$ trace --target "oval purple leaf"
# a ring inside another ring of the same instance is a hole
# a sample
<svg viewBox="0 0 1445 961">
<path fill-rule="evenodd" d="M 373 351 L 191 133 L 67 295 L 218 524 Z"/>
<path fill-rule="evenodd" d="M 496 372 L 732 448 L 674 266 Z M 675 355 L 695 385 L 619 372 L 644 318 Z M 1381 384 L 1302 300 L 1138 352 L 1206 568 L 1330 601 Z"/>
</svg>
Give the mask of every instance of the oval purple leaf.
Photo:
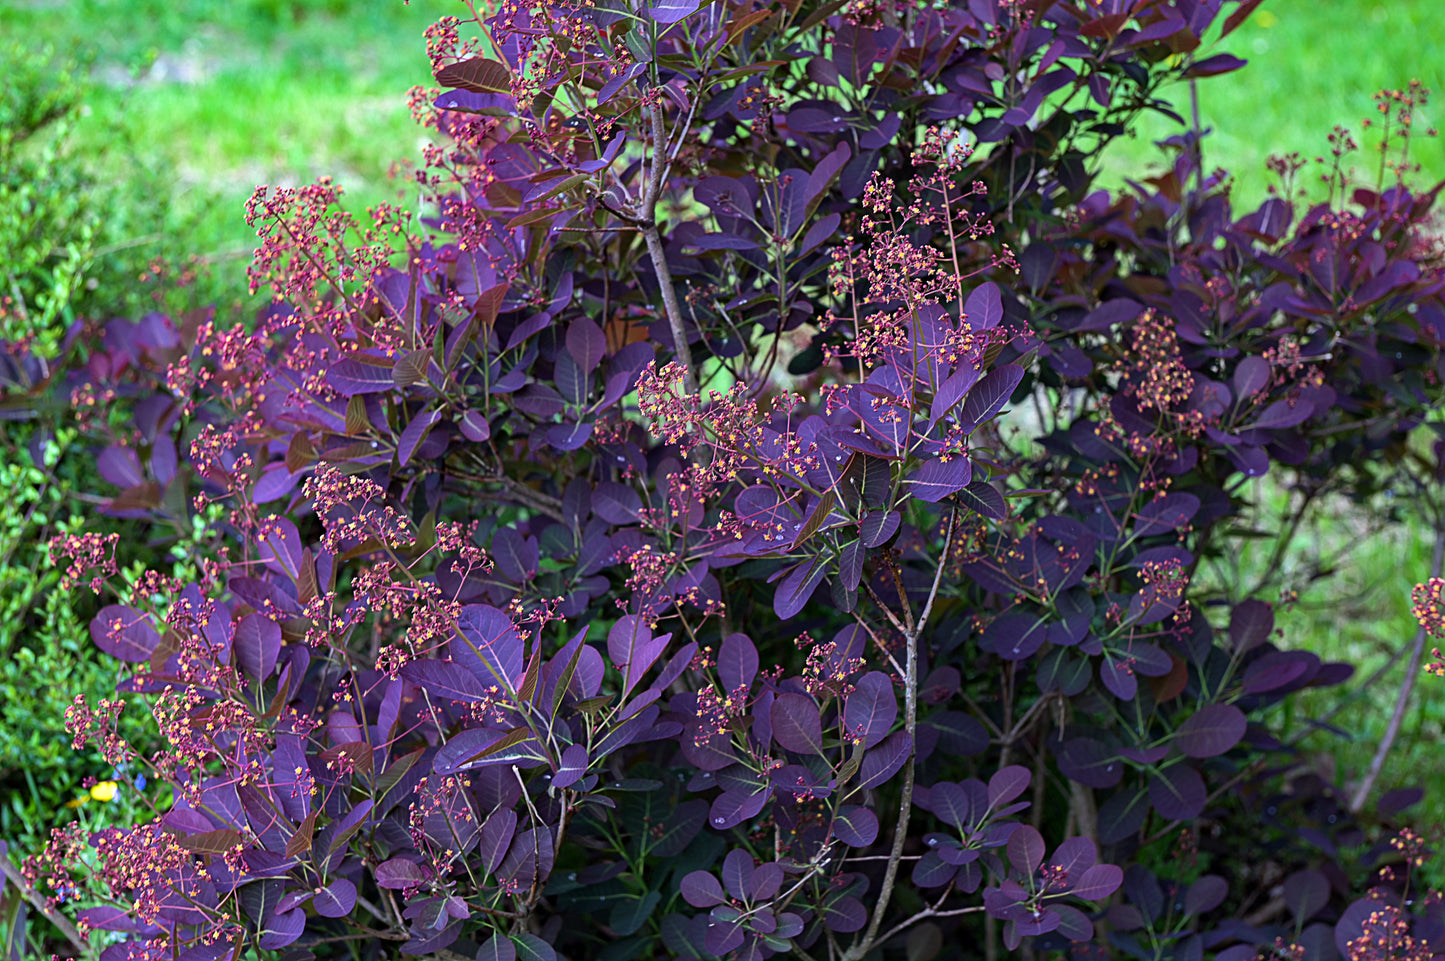
<svg viewBox="0 0 1445 961">
<path fill-rule="evenodd" d="M 834 836 L 851 847 L 865 848 L 874 843 L 878 835 L 879 825 L 876 815 L 867 808 L 859 806 L 847 806 L 842 809 L 835 818 L 833 828 Z"/>
<path fill-rule="evenodd" d="M 1151 779 L 1149 785 L 1150 802 L 1161 815 L 1171 820 L 1189 820 L 1198 816 L 1204 808 L 1207 792 L 1202 776 L 1192 767 L 1180 764 L 1160 772 Z"/>
<path fill-rule="evenodd" d="M 772 706 L 771 713 L 773 739 L 785 749 L 807 754 L 822 754 L 821 720 L 818 707 L 811 698 L 800 694 L 786 693 L 777 697 Z"/>
<path fill-rule="evenodd" d="M 1214 757 L 1230 750 L 1243 738 L 1247 725 L 1247 718 L 1239 708 L 1228 704 L 1209 704 L 1199 711 L 1182 724 L 1176 733 L 1176 743 L 1180 750 L 1189 757 L 1200 758 Z"/>
<path fill-rule="evenodd" d="M 126 605 L 111 605 L 102 609 L 92 621 L 89 629 L 93 641 L 102 651 L 123 661 L 132 662 L 143 662 L 148 661 L 160 642 L 160 636 L 141 613 Z"/>
<path fill-rule="evenodd" d="M 717 672 L 725 690 L 729 693 L 750 688 L 759 668 L 759 657 L 755 646 L 747 634 L 733 633 L 724 638 L 719 648 L 717 663 Z"/>
<path fill-rule="evenodd" d="M 716 877 L 707 871 L 696 870 L 683 877 L 680 886 L 681 894 L 689 904 L 698 908 L 708 908 L 725 902 L 726 898 L 721 884 Z"/>
<path fill-rule="evenodd" d="M 860 741 L 865 748 L 874 746 L 884 740 L 897 717 L 897 701 L 890 678 L 881 672 L 874 671 L 864 675 L 857 683 L 853 692 L 848 696 L 844 710 L 843 722 L 848 737 Z"/>
<path fill-rule="evenodd" d="M 356 901 L 356 888 L 352 882 L 343 878 L 335 878 L 317 893 L 312 902 L 318 914 L 324 917 L 333 918 L 344 917 L 351 913 Z"/>
<path fill-rule="evenodd" d="M 1223 902 L 1228 893 L 1228 882 L 1218 875 L 1204 875 L 1189 886 L 1184 899 L 1184 910 L 1187 915 L 1196 916 L 1209 912 Z"/>
<path fill-rule="evenodd" d="M 874 787 L 886 781 L 895 775 L 907 761 L 912 752 L 913 745 L 907 731 L 900 730 L 893 733 L 883 742 L 865 754 L 860 769 L 860 787 L 865 789 Z"/>
<path fill-rule="evenodd" d="M 988 783 L 988 800 L 990 808 L 998 808 L 1019 796 L 1028 786 L 1031 780 L 1031 773 L 1028 768 L 1018 765 L 1011 765 L 995 772 Z"/>
<path fill-rule="evenodd" d="M 1082 899 L 1095 901 L 1102 900 L 1112 895 L 1123 882 L 1123 870 L 1116 865 L 1100 864 L 1091 867 L 1084 871 L 1077 884 L 1072 886 L 1070 893 Z"/>
<path fill-rule="evenodd" d="M 1007 853 L 1010 864 L 1021 874 L 1032 875 L 1042 862 L 1045 851 L 1045 845 L 1042 837 L 1038 831 L 1029 825 L 1021 825 L 1011 834 L 1007 843 Z"/>
<path fill-rule="evenodd" d="M 258 612 L 245 617 L 237 624 L 233 640 L 233 648 L 238 666 L 247 677 L 258 683 L 269 677 L 276 665 L 282 641 L 282 633 L 279 625 Z"/>
</svg>

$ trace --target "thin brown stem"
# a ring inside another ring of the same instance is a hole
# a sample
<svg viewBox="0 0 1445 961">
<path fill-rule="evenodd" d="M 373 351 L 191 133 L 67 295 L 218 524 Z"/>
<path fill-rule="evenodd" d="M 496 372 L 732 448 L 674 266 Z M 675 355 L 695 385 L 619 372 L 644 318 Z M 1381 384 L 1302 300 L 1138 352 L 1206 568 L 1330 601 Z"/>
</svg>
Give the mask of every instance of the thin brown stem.
<svg viewBox="0 0 1445 961">
<path fill-rule="evenodd" d="M 6 878 L 20 890 L 35 909 L 56 927 L 64 936 L 78 955 L 85 955 L 89 951 L 86 941 L 76 926 L 67 918 L 49 906 L 46 901 L 22 875 L 8 857 L 0 856 L 0 869 Z"/>
<path fill-rule="evenodd" d="M 1422 624 L 1417 630 L 1413 641 L 1405 678 L 1398 694 L 1392 715 L 1365 777 L 1361 782 L 1350 804 L 1350 810 L 1356 814 L 1362 809 L 1379 777 L 1389 753 L 1400 731 L 1411 696 L 1420 672 L 1427 632 Z M 1445 558 L 1445 524 L 1437 519 L 1436 534 L 1430 577 L 1440 577 Z"/>
<path fill-rule="evenodd" d="M 914 619 L 910 609 L 905 611 L 908 617 L 908 629 L 905 633 L 906 657 L 904 684 L 905 711 L 904 716 L 905 729 L 909 739 L 908 757 L 903 769 L 903 780 L 898 817 L 885 873 L 866 933 L 843 955 L 844 961 L 858 961 L 878 943 L 879 931 L 896 883 L 906 841 L 911 813 L 915 774 L 914 743 L 917 723 L 918 643 L 941 586 L 943 574 L 951 550 L 957 515 L 956 510 L 950 512 L 943 548 L 928 597 L 918 618 Z M 903 585 L 898 585 L 901 594 Z"/>
</svg>

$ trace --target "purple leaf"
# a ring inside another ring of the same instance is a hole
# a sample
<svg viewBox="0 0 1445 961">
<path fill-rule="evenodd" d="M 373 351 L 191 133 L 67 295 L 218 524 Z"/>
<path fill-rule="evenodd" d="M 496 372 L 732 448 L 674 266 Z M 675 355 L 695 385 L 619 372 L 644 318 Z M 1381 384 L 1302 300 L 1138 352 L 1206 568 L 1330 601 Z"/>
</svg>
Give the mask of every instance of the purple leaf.
<svg viewBox="0 0 1445 961">
<path fill-rule="evenodd" d="M 569 787 L 585 775 L 588 767 L 588 753 L 586 747 L 581 744 L 572 744 L 565 748 L 559 760 L 559 767 L 552 780 L 552 788 L 564 788 Z"/>
<path fill-rule="evenodd" d="M 750 794 L 739 791 L 724 791 L 715 798 L 710 808 L 708 823 L 717 830 L 725 830 L 738 825 L 755 817 L 761 812 L 772 792 L 767 788 Z"/>
<path fill-rule="evenodd" d="M 1141 303 L 1130 299 L 1122 298 L 1109 301 L 1092 311 L 1073 329 L 1075 333 L 1107 330 L 1133 320 L 1144 309 Z"/>
<path fill-rule="evenodd" d="M 1294 922 L 1297 928 L 1301 926 L 1329 903 L 1331 887 L 1328 879 L 1318 871 L 1310 869 L 1296 871 L 1284 880 L 1283 900 L 1294 916 Z"/>
<path fill-rule="evenodd" d="M 577 318 L 569 325 L 566 336 L 566 349 L 583 372 L 590 374 L 600 364 L 606 350 L 606 338 L 600 327 L 586 316 Z"/>
<path fill-rule="evenodd" d="M 1174 493 L 1158 497 L 1141 507 L 1136 516 L 1135 536 L 1141 537 L 1163 533 L 1174 530 L 1184 525 L 1193 517 L 1200 507 L 1199 497 L 1186 493 Z"/>
<path fill-rule="evenodd" d="M 729 693 L 750 688 L 759 668 L 759 657 L 755 646 L 747 635 L 739 633 L 733 633 L 724 638 L 720 646 L 717 661 L 717 673 L 725 691 Z"/>
<path fill-rule="evenodd" d="M 311 902 L 320 916 L 331 918 L 341 918 L 350 914 L 355 905 L 357 892 L 354 883 L 344 878 L 335 878 L 327 885 L 319 891 Z"/>
<path fill-rule="evenodd" d="M 1216 875 L 1204 875 L 1190 885 L 1186 892 L 1184 902 L 1184 911 L 1186 915 L 1197 916 L 1207 913 L 1223 902 L 1228 893 L 1229 886 L 1225 879 Z M 1286 886 L 1286 899 L 1288 904 L 1288 887 Z"/>
<path fill-rule="evenodd" d="M 1265 641 L 1274 627 L 1274 618 L 1271 606 L 1267 602 L 1256 600 L 1246 600 L 1235 607 L 1231 613 L 1229 632 L 1231 644 L 1235 653 L 1242 653 Z"/>
<path fill-rule="evenodd" d="M 1256 420 L 1238 429 L 1241 430 L 1274 430 L 1297 426 L 1310 418 L 1314 411 L 1313 404 L 1305 400 L 1279 400 L 1269 405 Z"/>
<path fill-rule="evenodd" d="M 489 605 L 468 605 L 463 607 L 458 619 L 458 634 L 451 643 L 453 660 L 480 680 L 484 688 L 495 686 L 498 691 L 513 691 L 522 674 L 524 654 L 521 639 L 511 621 L 505 613 Z"/>
<path fill-rule="evenodd" d="M 725 857 L 721 870 L 721 879 L 726 890 L 734 899 L 743 900 L 751 897 L 752 879 L 755 869 L 753 856 L 745 850 L 733 849 Z"/>
<path fill-rule="evenodd" d="M 913 745 L 907 731 L 900 730 L 893 733 L 883 742 L 865 754 L 860 767 L 860 779 L 859 786 L 864 789 L 872 788 L 887 781 L 897 773 L 907 761 L 912 752 Z"/>
<path fill-rule="evenodd" d="M 517 961 L 518 953 L 515 945 L 509 937 L 502 935 L 494 935 L 481 946 L 475 956 L 475 961 Z"/>
<path fill-rule="evenodd" d="M 614 482 L 602 482 L 594 489 L 592 500 L 594 513 L 608 523 L 620 525 L 637 523 L 642 509 L 642 500 L 635 490 L 622 484 Z"/>
<path fill-rule="evenodd" d="M 1171 820 L 1191 820 L 1199 815 L 1204 807 L 1207 793 L 1202 776 L 1193 767 L 1179 764 L 1155 774 L 1149 783 L 1149 796 L 1152 804 L 1161 815 Z"/>
<path fill-rule="evenodd" d="M 1025 767 L 1018 765 L 1012 765 L 1000 769 L 991 776 L 988 785 L 988 801 L 990 808 L 997 809 L 1020 795 L 1028 786 L 1031 780 L 1031 772 Z"/>
<path fill-rule="evenodd" d="M 1214 757 L 1230 750 L 1243 738 L 1247 725 L 1246 716 L 1239 708 L 1228 704 L 1212 704 L 1204 707 L 1182 724 L 1176 733 L 1176 743 L 1180 750 L 1189 757 L 1200 758 Z"/>
<path fill-rule="evenodd" d="M 482 412 L 474 410 L 468 410 L 462 416 L 459 422 L 459 427 L 463 436 L 476 443 L 484 442 L 490 438 L 490 424 Z"/>
<path fill-rule="evenodd" d="M 1010 835 L 1007 845 L 1007 853 L 1010 864 L 1021 874 L 1032 876 L 1042 862 L 1045 851 L 1045 845 L 1042 837 L 1037 830 L 1028 825 L 1021 825 Z"/>
<path fill-rule="evenodd" d="M 1002 301 L 998 286 L 992 282 L 987 282 L 974 289 L 965 302 L 964 315 L 970 327 L 976 331 L 991 330 L 1000 323 L 1003 317 Z"/>
<path fill-rule="evenodd" d="M 258 612 L 245 617 L 237 624 L 233 641 L 233 648 L 238 666 L 246 676 L 259 683 L 270 676 L 275 667 L 282 642 L 281 627 L 276 623 Z"/>
<path fill-rule="evenodd" d="M 818 706 L 807 696 L 794 693 L 785 693 L 777 697 L 772 706 L 771 715 L 773 730 L 773 739 L 785 749 L 801 753 L 822 755 L 821 721 Z"/>
<path fill-rule="evenodd" d="M 413 418 L 407 425 L 398 440 L 397 454 L 399 466 L 404 467 L 408 464 L 415 452 L 430 430 L 443 417 L 440 411 L 429 411 Z"/>
<path fill-rule="evenodd" d="M 303 550 L 298 529 L 292 521 L 284 517 L 272 517 L 265 523 L 259 536 L 259 555 L 269 568 L 279 573 L 283 573 L 294 581 L 299 577 L 302 564 Z"/>
<path fill-rule="evenodd" d="M 557 956 L 553 947 L 539 936 L 527 933 L 514 935 L 511 939 L 516 950 L 519 961 L 557 961 Z"/>
<path fill-rule="evenodd" d="M 909 494 L 924 502 L 935 503 L 967 486 L 971 480 L 971 463 L 965 455 L 954 455 L 947 461 L 937 458 L 926 462 L 906 478 Z"/>
<path fill-rule="evenodd" d="M 884 740 L 897 717 L 897 703 L 891 680 L 885 673 L 873 671 L 866 674 L 856 682 L 854 691 L 848 695 L 843 714 L 843 723 L 848 736 L 861 742 L 865 748 L 871 748 Z"/>
<path fill-rule="evenodd" d="M 1094 865 L 1097 859 L 1097 849 L 1090 839 L 1083 837 L 1074 837 L 1066 840 L 1058 846 L 1050 860 L 1051 864 L 1063 869 L 1069 878 L 1076 879 L 1085 871 Z"/>
<path fill-rule="evenodd" d="M 502 808 L 493 812 L 482 825 L 478 850 L 482 863 L 489 874 L 495 872 L 509 850 L 518 824 L 518 816 L 511 808 Z"/>
<path fill-rule="evenodd" d="M 1035 614 L 1004 614 L 994 620 L 985 630 L 980 640 L 983 647 L 996 653 L 998 657 L 1008 661 L 1017 661 L 1029 658 L 1041 648 L 1047 636 L 1047 626 L 1046 621 Z"/>
<path fill-rule="evenodd" d="M 463 731 L 450 739 L 437 753 L 434 760 L 434 770 L 438 775 L 447 776 L 472 766 L 475 761 L 478 765 L 500 763 L 514 759 L 514 752 L 507 750 L 520 742 L 516 734 L 484 728 L 471 728 Z"/>
<path fill-rule="evenodd" d="M 757 248 L 758 244 L 754 240 L 730 233 L 707 233 L 691 239 L 685 242 L 685 246 L 705 251 L 722 250 L 752 250 Z"/>
<path fill-rule="evenodd" d="M 593 429 L 593 421 L 578 421 L 556 424 L 547 428 L 545 434 L 547 443 L 554 448 L 561 451 L 570 451 L 580 449 L 590 437 Z"/>
<path fill-rule="evenodd" d="M 392 360 L 372 357 L 362 354 L 354 354 L 336 363 L 326 371 L 326 380 L 329 386 L 345 397 L 389 391 L 394 388 L 393 371 L 395 364 Z"/>
<path fill-rule="evenodd" d="M 1268 384 L 1271 376 L 1271 365 L 1261 357 L 1249 356 L 1241 360 L 1236 367 L 1233 378 L 1234 393 L 1241 401 L 1257 393 Z"/>
<path fill-rule="evenodd" d="M 867 924 L 868 916 L 866 908 L 859 899 L 849 896 L 843 896 L 824 905 L 822 913 L 822 920 L 829 929 L 841 933 L 852 933 L 860 930 Z"/>
<path fill-rule="evenodd" d="M 1050 905 L 1050 910 L 1058 916 L 1059 924 L 1056 930 L 1061 935 L 1072 941 L 1078 942 L 1091 941 L 1095 935 L 1093 923 L 1085 914 L 1072 906 L 1054 903 Z"/>
<path fill-rule="evenodd" d="M 1116 865 L 1100 864 L 1091 867 L 1084 871 L 1077 884 L 1072 886 L 1070 893 L 1084 900 L 1099 901 L 1111 896 L 1123 882 L 1123 870 Z"/>
<path fill-rule="evenodd" d="M 930 409 L 929 431 L 961 401 L 978 380 L 981 372 L 972 363 L 965 361 L 957 371 L 944 380 L 935 393 Z"/>
<path fill-rule="evenodd" d="M 655 23 L 664 24 L 671 24 L 680 21 L 698 10 L 701 5 L 701 0 L 661 0 L 656 4 L 645 11 Z"/>
<path fill-rule="evenodd" d="M 858 806 L 846 806 L 840 810 L 834 820 L 833 827 L 833 835 L 851 847 L 865 848 L 873 844 L 879 833 L 879 824 L 876 816 L 869 808 Z"/>
<path fill-rule="evenodd" d="M 949 782 L 941 782 L 933 786 L 930 793 L 930 808 L 935 815 L 958 831 L 964 831 L 966 825 L 972 825 L 974 812 L 968 793 L 960 785 Z"/>
<path fill-rule="evenodd" d="M 1016 364 L 1008 364 L 991 371 L 970 390 L 959 413 L 959 422 L 965 433 L 971 433 L 980 425 L 995 416 L 1009 398 L 1023 377 L 1023 368 Z"/>
<path fill-rule="evenodd" d="M 1183 76 L 1187 78 L 1208 77 L 1230 72 L 1244 67 L 1248 61 L 1229 54 L 1217 54 L 1196 62 L 1186 69 Z"/>
<path fill-rule="evenodd" d="M 934 888 L 943 886 L 953 880 L 958 870 L 958 866 L 945 862 L 936 850 L 927 850 L 915 864 L 911 876 L 912 883 L 922 888 Z"/>
<path fill-rule="evenodd" d="M 93 641 L 102 651 L 123 661 L 135 663 L 148 661 L 160 642 L 160 636 L 142 614 L 130 607 L 122 605 L 111 605 L 102 609 L 91 622 L 89 630 Z"/>
<path fill-rule="evenodd" d="M 800 562 L 779 583 L 774 595 L 774 608 L 776 616 L 781 620 L 788 620 L 800 612 L 807 603 L 821 581 L 827 569 L 821 557 L 815 557 Z"/>
<path fill-rule="evenodd" d="M 833 181 L 848 163 L 852 156 L 851 148 L 846 140 L 842 140 L 829 154 L 821 159 L 809 175 L 804 194 L 806 203 L 811 205 Z"/>
<path fill-rule="evenodd" d="M 657 638 L 652 637 L 651 631 L 642 618 L 636 615 L 626 615 L 616 622 L 609 633 L 608 642 L 609 657 L 624 675 L 622 697 L 626 698 L 664 651 L 670 638 L 670 634 Z"/>
<path fill-rule="evenodd" d="M 865 547 L 874 548 L 883 544 L 898 530 L 901 520 L 900 514 L 896 511 L 873 510 L 869 512 L 859 524 L 859 534 L 861 542 Z"/>
<path fill-rule="evenodd" d="M 97 459 L 97 470 L 106 481 L 118 487 L 127 489 L 143 484 L 145 477 L 138 456 L 132 448 L 116 445 L 112 445 L 104 450 Z"/>
<path fill-rule="evenodd" d="M 837 213 L 830 213 L 821 218 L 813 224 L 805 234 L 797 252 L 797 256 L 801 256 L 810 252 L 818 246 L 836 235 L 842 217 Z"/>
<path fill-rule="evenodd" d="M 1275 651 L 1266 654 L 1253 661 L 1244 672 L 1242 679 L 1242 687 L 1246 694 L 1258 694 L 1276 691 L 1286 688 L 1297 687 L 1319 672 L 1321 666 L 1318 656 L 1309 651 Z"/>
<path fill-rule="evenodd" d="M 479 680 L 472 674 L 453 663 L 430 659 L 421 659 L 408 662 L 402 666 L 400 673 L 405 678 L 432 694 L 446 699 L 467 702 L 478 702 L 487 698 L 487 694 Z"/>
<path fill-rule="evenodd" d="M 1057 755 L 1060 772 L 1071 780 L 1089 787 L 1104 789 L 1115 787 L 1123 777 L 1124 764 L 1118 760 L 1116 753 L 1110 750 L 1100 741 L 1085 737 L 1077 737 L 1066 741 Z"/>
<path fill-rule="evenodd" d="M 264 922 L 264 927 L 259 933 L 258 946 L 263 949 L 274 950 L 291 944 L 299 938 L 306 928 L 306 915 L 303 907 L 287 912 L 278 912 Z"/>
</svg>

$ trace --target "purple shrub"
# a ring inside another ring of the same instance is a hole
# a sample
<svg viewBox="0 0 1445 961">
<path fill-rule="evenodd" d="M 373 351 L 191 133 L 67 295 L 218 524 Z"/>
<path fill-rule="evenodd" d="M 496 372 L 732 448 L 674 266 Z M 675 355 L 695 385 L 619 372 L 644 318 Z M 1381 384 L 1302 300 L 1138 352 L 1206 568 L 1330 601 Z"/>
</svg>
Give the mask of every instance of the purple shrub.
<svg viewBox="0 0 1445 961">
<path fill-rule="evenodd" d="M 214 535 L 189 582 L 153 571 L 129 583 L 84 540 L 56 546 L 114 596 L 91 627 L 98 646 L 134 666 L 121 697 L 153 709 L 166 748 L 144 760 L 175 801 L 151 823 L 92 836 L 66 831 L 25 869 L 44 897 L 83 901 L 82 924 L 114 934 L 101 957 L 213 959 L 269 949 L 326 957 L 364 937 L 383 955 L 648 958 L 933 956 L 948 930 L 1087 955 L 1251 958 L 1261 944 L 1313 958 L 1364 957 L 1396 927 L 1422 946 L 1437 930 L 1395 903 L 1390 883 L 1351 905 L 1348 882 L 1314 870 L 1359 825 L 1350 817 L 1284 854 L 1290 928 L 1234 916 L 1246 879 L 1196 872 L 1156 853 L 1159 839 L 1229 815 L 1238 784 L 1274 791 L 1262 767 L 1288 758 L 1262 715 L 1296 690 L 1340 683 L 1351 669 L 1275 643 L 1274 611 L 1259 595 L 1204 608 L 1193 578 L 1199 559 L 1230 551 L 1248 501 L 1238 481 L 1270 471 L 1370 485 L 1369 457 L 1395 449 L 1438 401 L 1445 274 L 1421 230 L 1434 198 L 1397 187 L 1299 213 L 1281 197 L 1239 218 L 1183 142 L 1172 174 L 1120 196 L 1089 191 L 1092 159 L 1173 77 L 1202 78 L 1243 64 L 1199 39 L 1219 19 L 1229 32 L 1258 2 L 871 4 L 705 5 L 669 0 L 651 6 L 509 7 L 474 24 L 486 42 L 466 45 L 452 17 L 427 35 L 439 91 L 416 92 L 415 111 L 443 135 L 416 180 L 438 203 L 430 219 L 382 209 L 367 226 L 336 210 L 334 186 L 258 191 L 247 211 L 263 238 L 251 275 L 277 302 L 253 323 L 222 331 L 208 316 L 113 322 L 67 388 L 79 406 L 122 399 L 135 413 L 123 431 L 92 419 L 102 475 L 120 490 L 105 508 L 158 537 L 206 518 Z M 108 706 L 75 705 L 74 736 L 131 761 Z"/>
</svg>

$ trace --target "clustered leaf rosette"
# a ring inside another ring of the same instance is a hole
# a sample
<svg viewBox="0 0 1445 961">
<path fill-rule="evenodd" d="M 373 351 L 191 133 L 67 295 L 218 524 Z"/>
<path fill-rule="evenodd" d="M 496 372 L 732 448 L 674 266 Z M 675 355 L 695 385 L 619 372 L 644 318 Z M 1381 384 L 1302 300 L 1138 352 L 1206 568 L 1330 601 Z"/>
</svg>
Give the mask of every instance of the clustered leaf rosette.
<svg viewBox="0 0 1445 961">
<path fill-rule="evenodd" d="M 1294 783 L 1285 801 L 1249 765 L 1278 756 L 1265 711 L 1300 689 L 1341 683 L 1351 669 L 1281 643 L 1267 583 L 1221 600 L 1195 582 L 1198 565 L 1236 548 L 1250 509 L 1240 480 L 1283 469 L 1370 489 L 1372 452 L 1393 450 L 1439 398 L 1442 274 L 1417 232 L 1433 197 L 1386 190 L 1297 220 L 1283 199 L 1238 219 L 1186 149 L 1163 181 L 1114 196 L 1089 192 L 1093 157 L 1173 76 L 1206 77 L 1242 63 L 1200 45 L 1216 21 L 1227 35 L 1256 3 L 959 3 L 926 10 L 869 5 L 507 4 L 481 16 L 475 44 L 447 17 L 427 34 L 438 91 L 417 92 L 415 110 L 445 136 L 417 177 L 438 212 L 418 227 L 391 209 L 364 226 L 334 209 L 334 185 L 258 193 L 247 212 L 264 234 L 252 278 L 278 298 L 254 323 L 223 327 L 209 314 L 110 322 L 62 389 L 81 412 L 127 405 L 130 423 L 89 415 L 112 513 L 165 536 L 204 529 L 192 576 L 123 576 L 94 544 L 59 545 L 115 595 L 91 625 L 97 646 L 133 666 L 122 692 L 152 706 L 166 747 L 148 762 L 177 798 L 155 823 L 88 842 L 72 830 L 26 869 L 112 939 L 102 957 L 216 959 L 244 950 L 320 950 L 360 932 L 410 956 L 449 951 L 485 958 L 867 956 L 924 922 L 966 936 L 979 912 L 1001 921 L 1006 946 L 1156 957 L 1155 943 L 1236 960 L 1286 931 L 1219 915 L 1230 897 L 1185 858 L 1142 864 L 1164 834 L 1218 816 L 1222 835 L 1274 825 L 1289 836 L 1287 895 L 1304 944 L 1337 915 L 1344 946 L 1410 920 L 1366 916 L 1304 873 L 1349 844 L 1359 826 L 1320 786 Z M 114 752 L 112 707 L 77 706 L 72 730 Z M 0 375 L 33 394 L 45 373 L 3 352 Z M 1336 819 L 1312 835 L 1275 816 L 1306 804 Z M 1109 899 L 1106 945 L 1080 903 Z M 1014 820 L 1033 783 L 1038 827 Z"/>
</svg>

